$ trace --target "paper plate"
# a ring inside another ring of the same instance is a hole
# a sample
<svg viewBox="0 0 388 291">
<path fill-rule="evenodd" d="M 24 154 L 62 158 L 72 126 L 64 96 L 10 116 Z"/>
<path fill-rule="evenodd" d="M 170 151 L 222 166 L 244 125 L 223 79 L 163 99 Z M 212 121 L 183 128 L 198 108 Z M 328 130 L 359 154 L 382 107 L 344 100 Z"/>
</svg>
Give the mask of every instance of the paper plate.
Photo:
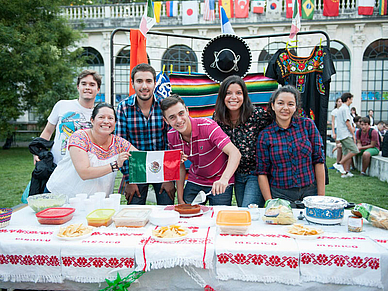
<svg viewBox="0 0 388 291">
<path fill-rule="evenodd" d="M 151 233 L 151 238 L 158 241 L 163 242 L 171 242 L 180 241 L 185 239 L 189 237 L 190 231 L 189 229 L 185 229 L 187 230 L 187 234 L 186 235 L 172 238 L 163 238 L 157 237 L 152 234 Z"/>
<path fill-rule="evenodd" d="M 321 234 L 311 235 L 301 235 L 293 234 L 288 232 L 289 228 L 289 226 L 284 228 L 284 231 L 286 235 L 292 238 L 303 240 L 313 240 L 318 238 L 322 236 L 323 236 L 324 232 L 320 233 Z"/>
<path fill-rule="evenodd" d="M 81 240 L 82 240 L 91 236 L 94 230 L 91 231 L 91 232 L 81 236 L 73 237 L 60 237 L 58 236 L 59 232 L 59 229 L 54 232 L 54 237 L 60 240 L 68 241 Z"/>
</svg>

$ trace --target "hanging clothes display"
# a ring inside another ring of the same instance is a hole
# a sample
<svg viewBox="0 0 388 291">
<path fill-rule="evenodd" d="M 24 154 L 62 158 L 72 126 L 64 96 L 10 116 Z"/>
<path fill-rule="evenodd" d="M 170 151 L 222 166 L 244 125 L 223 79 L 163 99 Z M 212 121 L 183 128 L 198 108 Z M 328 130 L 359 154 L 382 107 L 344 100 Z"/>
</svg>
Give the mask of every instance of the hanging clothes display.
<svg viewBox="0 0 388 291">
<path fill-rule="evenodd" d="M 287 48 L 278 50 L 273 56 L 268 65 L 265 76 L 276 80 L 279 84 L 284 85 L 288 84 L 293 85 L 298 89 L 301 94 L 302 102 L 302 108 L 300 115 L 313 119 L 319 131 L 326 147 L 327 113 L 329 94 L 329 85 L 331 80 L 331 76 L 336 73 L 329 49 L 325 46 L 315 46 L 309 57 L 299 57 L 292 54 Z"/>
</svg>

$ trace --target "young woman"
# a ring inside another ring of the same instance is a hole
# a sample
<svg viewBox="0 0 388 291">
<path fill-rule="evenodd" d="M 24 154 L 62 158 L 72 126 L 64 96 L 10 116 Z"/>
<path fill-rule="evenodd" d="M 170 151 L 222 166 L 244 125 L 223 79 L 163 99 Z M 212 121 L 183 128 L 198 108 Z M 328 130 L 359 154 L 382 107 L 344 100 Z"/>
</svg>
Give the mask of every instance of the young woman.
<svg viewBox="0 0 388 291">
<path fill-rule="evenodd" d="M 274 119 L 273 123 L 267 127 L 259 134 L 257 146 L 257 169 L 258 179 L 261 191 L 265 200 L 279 198 L 290 201 L 292 207 L 296 207 L 294 201 L 301 200 L 306 196 L 325 195 L 325 177 L 323 143 L 320 134 L 314 123 L 311 119 L 299 117 L 296 115 L 298 111 L 300 96 L 299 92 L 294 86 L 286 85 L 276 90 L 272 95 L 268 104 L 268 111 Z"/>
<path fill-rule="evenodd" d="M 68 144 L 69 151 L 65 158 L 59 162 L 57 167 L 51 176 L 47 184 L 48 191 L 55 193 L 64 193 L 70 198 L 79 193 L 85 193 L 92 194 L 96 192 L 104 192 L 108 195 L 113 192 L 115 177 L 118 170 L 129 157 L 129 151 L 138 150 L 124 139 L 112 134 L 114 132 L 117 119 L 114 108 L 110 104 L 102 103 L 95 106 L 91 116 L 92 128 L 78 131 L 71 135 Z"/>
<path fill-rule="evenodd" d="M 337 123 L 337 114 L 338 110 L 341 106 L 342 104 L 342 100 L 340 96 L 339 98 L 337 98 L 335 102 L 335 106 L 331 113 L 332 121 L 332 137 L 335 141 L 336 142 L 336 146 L 333 150 L 333 153 L 336 149 L 337 151 L 337 164 L 342 158 L 342 150 L 341 143 L 336 139 Z M 332 169 L 334 169 L 334 167 L 329 168 Z"/>
<path fill-rule="evenodd" d="M 239 76 L 233 75 L 226 78 L 222 83 L 220 87 L 215 107 L 214 119 L 229 137 L 234 145 L 238 148 L 241 154 L 241 158 L 239 166 L 235 174 L 235 180 L 234 189 L 238 206 L 241 207 L 246 207 L 250 204 L 256 204 L 260 207 L 264 207 L 264 200 L 261 194 L 256 175 L 255 174 L 256 166 L 255 162 L 257 138 L 262 129 L 272 122 L 270 116 L 262 107 L 254 107 L 248 95 L 247 87 L 242 79 Z"/>
</svg>

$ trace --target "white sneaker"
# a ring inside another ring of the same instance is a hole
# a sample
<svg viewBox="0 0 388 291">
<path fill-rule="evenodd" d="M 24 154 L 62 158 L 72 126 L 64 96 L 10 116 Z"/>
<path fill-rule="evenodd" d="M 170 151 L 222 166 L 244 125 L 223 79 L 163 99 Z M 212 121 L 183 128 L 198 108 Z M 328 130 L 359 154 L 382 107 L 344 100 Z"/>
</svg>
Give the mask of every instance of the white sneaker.
<svg viewBox="0 0 388 291">
<path fill-rule="evenodd" d="M 351 173 L 349 172 L 345 174 L 343 174 L 342 173 L 341 178 L 347 178 L 355 176 Z"/>
<path fill-rule="evenodd" d="M 334 168 L 338 170 L 341 174 L 346 174 L 346 172 L 341 164 L 336 163 L 332 165 L 335 167 Z"/>
</svg>

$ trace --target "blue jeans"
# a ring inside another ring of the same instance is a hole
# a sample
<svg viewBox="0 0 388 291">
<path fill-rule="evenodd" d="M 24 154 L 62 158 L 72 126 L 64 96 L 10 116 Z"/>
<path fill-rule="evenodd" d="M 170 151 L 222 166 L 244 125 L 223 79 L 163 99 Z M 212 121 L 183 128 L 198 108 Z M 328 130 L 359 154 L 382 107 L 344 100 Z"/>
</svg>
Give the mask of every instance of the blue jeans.
<svg viewBox="0 0 388 291">
<path fill-rule="evenodd" d="M 159 195 L 160 188 L 161 190 L 162 183 L 152 183 L 151 185 L 153 186 L 158 205 L 173 205 L 174 201 L 168 196 L 167 192 L 163 190 L 164 191 L 160 194 Z M 141 197 L 138 197 L 136 193 L 135 193 L 131 202 L 131 206 L 132 204 L 139 205 L 145 205 L 146 203 L 147 196 L 148 192 L 148 185 L 150 184 L 137 184 Z"/>
<path fill-rule="evenodd" d="M 257 204 L 261 209 L 264 205 L 264 199 L 260 190 L 258 182 L 258 178 L 256 175 L 248 174 L 243 174 L 235 172 L 235 182 L 234 186 L 236 199 L 238 207 L 248 207 L 249 204 Z"/>
<path fill-rule="evenodd" d="M 204 186 L 196 184 L 191 182 L 187 182 L 184 191 L 183 198 L 185 202 L 186 203 L 190 204 L 201 190 L 207 193 L 213 188 L 210 186 Z M 209 201 L 209 205 L 213 206 L 218 205 L 225 205 L 230 206 L 231 204 L 233 187 L 229 186 L 228 186 L 224 193 L 217 195 L 211 195 L 213 194 L 208 195 L 206 201 L 202 204 L 206 204 L 208 200 Z"/>
<path fill-rule="evenodd" d="M 317 196 L 317 188 L 316 183 L 314 183 L 310 185 L 305 187 L 299 187 L 287 189 L 282 189 L 271 187 L 271 191 L 272 199 L 279 198 L 289 201 L 292 208 L 297 208 L 295 203 L 293 202 L 298 200 L 302 201 L 304 197 L 311 196 Z"/>
</svg>

